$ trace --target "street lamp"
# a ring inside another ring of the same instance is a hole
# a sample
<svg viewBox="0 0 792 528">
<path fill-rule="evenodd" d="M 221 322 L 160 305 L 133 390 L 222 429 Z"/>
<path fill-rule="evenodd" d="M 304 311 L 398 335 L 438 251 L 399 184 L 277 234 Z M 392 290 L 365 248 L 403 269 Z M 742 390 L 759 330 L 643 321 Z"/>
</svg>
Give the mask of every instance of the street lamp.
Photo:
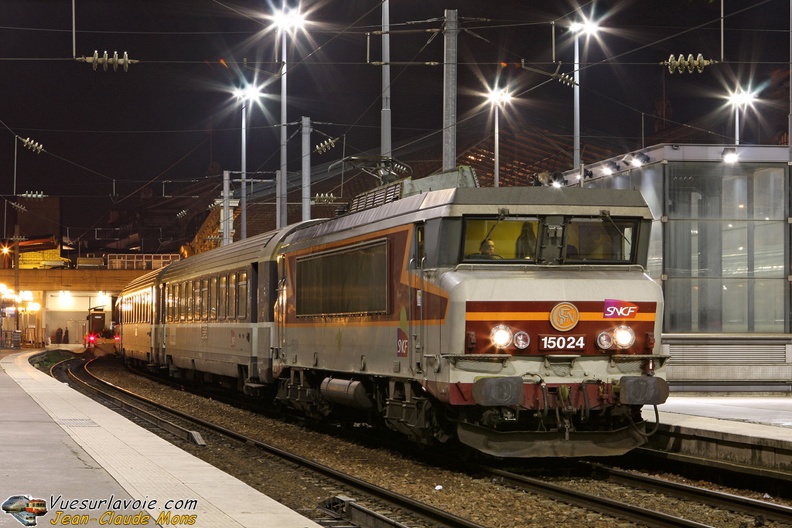
<svg viewBox="0 0 792 528">
<path fill-rule="evenodd" d="M 579 38 L 582 32 L 588 36 L 596 34 L 598 28 L 598 24 L 584 18 L 582 22 L 575 22 L 570 26 L 570 30 L 574 35 L 574 57 L 573 88 L 574 106 L 573 113 L 574 127 L 573 150 L 573 165 L 575 170 L 579 170 L 581 161 L 580 144 L 580 88 L 579 79 L 580 65 Z"/>
<path fill-rule="evenodd" d="M 741 88 L 729 95 L 729 102 L 733 105 L 735 112 L 735 145 L 740 145 L 740 111 L 745 109 L 749 106 L 752 106 L 755 100 L 755 94 L 751 92 L 746 92 Z"/>
<path fill-rule="evenodd" d="M 276 227 L 280 228 L 288 224 L 287 207 L 287 98 L 287 33 L 296 31 L 304 26 L 304 16 L 300 14 L 298 9 L 287 9 L 284 1 L 283 8 L 274 14 L 273 21 L 281 36 L 282 57 L 281 74 L 281 130 L 280 139 L 281 143 L 280 154 L 280 170 L 276 179 Z"/>
<path fill-rule="evenodd" d="M 503 104 L 508 103 L 511 99 L 511 94 L 505 89 L 500 89 L 496 88 L 490 90 L 488 96 L 488 100 L 494 108 L 495 115 L 494 120 L 494 166 L 493 175 L 494 187 L 499 187 L 499 119 L 500 109 Z"/>
<path fill-rule="evenodd" d="M 240 217 L 241 231 L 240 239 L 246 239 L 247 232 L 246 201 L 247 188 L 246 176 L 247 172 L 246 168 L 247 118 L 246 109 L 250 102 L 257 101 L 261 94 L 258 88 L 252 85 L 249 85 L 244 88 L 239 88 L 234 90 L 234 95 L 242 104 L 241 150 L 241 213 Z"/>
</svg>

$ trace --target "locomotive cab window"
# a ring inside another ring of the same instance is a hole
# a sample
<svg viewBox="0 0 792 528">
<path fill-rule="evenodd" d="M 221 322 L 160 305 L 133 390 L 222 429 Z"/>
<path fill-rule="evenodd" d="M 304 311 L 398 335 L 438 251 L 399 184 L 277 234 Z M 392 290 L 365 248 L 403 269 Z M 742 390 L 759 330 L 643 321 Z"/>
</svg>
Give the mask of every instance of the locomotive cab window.
<svg viewBox="0 0 792 528">
<path fill-rule="evenodd" d="M 572 252 L 568 249 L 566 257 L 567 261 L 594 261 L 618 263 L 633 263 L 636 245 L 634 239 L 638 232 L 636 220 L 613 219 L 609 216 L 592 218 L 572 218 L 567 226 L 567 248 L 575 248 Z"/>
<path fill-rule="evenodd" d="M 524 217 L 512 217 L 506 218 L 492 217 L 490 218 L 467 218 L 465 222 L 463 252 L 463 261 L 535 261 L 537 254 L 537 243 L 540 226 L 539 219 Z"/>
<path fill-rule="evenodd" d="M 556 264 L 623 264 L 636 263 L 640 220 L 632 218 L 613 218 L 606 210 L 599 216 L 570 216 L 552 215 L 536 217 L 469 217 L 465 219 L 463 241 L 463 262 L 498 263 L 508 264 L 521 263 Z"/>
</svg>

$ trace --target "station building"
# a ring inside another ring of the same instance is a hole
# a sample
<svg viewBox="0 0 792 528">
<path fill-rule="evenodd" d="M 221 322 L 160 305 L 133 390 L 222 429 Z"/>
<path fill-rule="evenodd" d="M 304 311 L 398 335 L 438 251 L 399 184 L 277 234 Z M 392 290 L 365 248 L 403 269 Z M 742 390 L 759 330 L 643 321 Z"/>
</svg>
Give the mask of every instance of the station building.
<svg viewBox="0 0 792 528">
<path fill-rule="evenodd" d="M 153 269 L 158 269 L 180 258 L 178 254 L 111 254 L 103 257 L 83 258 L 77 260 L 76 268 L 19 267 L 19 269 L 0 269 L 0 284 L 14 292 L 5 298 L 0 290 L 0 327 L 2 334 L 1 347 L 30 346 L 41 346 L 49 344 L 84 344 L 87 334 L 111 334 L 118 318 L 115 302 L 122 289 L 131 281 Z"/>
<path fill-rule="evenodd" d="M 670 356 L 667 375 L 674 389 L 792 391 L 792 350 L 790 282 L 790 161 L 792 157 L 788 146 L 703 145 L 660 144 L 584 166 L 583 170 L 562 173 L 567 184 L 593 188 L 640 189 L 654 216 L 648 273 L 662 285 L 665 295 L 663 347 Z"/>
</svg>

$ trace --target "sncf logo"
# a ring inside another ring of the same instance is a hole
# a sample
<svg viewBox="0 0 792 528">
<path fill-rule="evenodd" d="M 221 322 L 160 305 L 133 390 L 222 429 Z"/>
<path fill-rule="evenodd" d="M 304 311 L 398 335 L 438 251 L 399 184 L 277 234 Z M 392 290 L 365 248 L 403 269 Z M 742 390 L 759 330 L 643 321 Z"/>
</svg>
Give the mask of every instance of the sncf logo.
<svg viewBox="0 0 792 528">
<path fill-rule="evenodd" d="M 605 319 L 634 319 L 638 311 L 638 306 L 629 302 L 625 301 L 610 299 L 606 299 L 604 302 L 604 308 L 603 315 Z"/>
</svg>

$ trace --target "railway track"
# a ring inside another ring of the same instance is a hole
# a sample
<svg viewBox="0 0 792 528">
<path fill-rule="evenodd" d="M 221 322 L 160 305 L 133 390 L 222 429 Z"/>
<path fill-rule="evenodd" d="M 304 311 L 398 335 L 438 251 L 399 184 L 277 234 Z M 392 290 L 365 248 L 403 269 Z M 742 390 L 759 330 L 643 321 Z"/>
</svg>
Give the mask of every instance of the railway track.
<svg viewBox="0 0 792 528">
<path fill-rule="evenodd" d="M 485 528 L 480 525 L 411 498 L 361 480 L 329 467 L 252 438 L 227 428 L 170 408 L 99 379 L 91 374 L 89 366 L 83 360 L 69 360 L 53 368 L 52 375 L 62 381 L 68 381 L 71 386 L 99 400 L 105 405 L 133 416 L 137 423 L 145 422 L 183 440 L 189 441 L 197 445 L 206 445 L 203 430 L 257 449 L 288 464 L 297 465 L 301 471 L 310 472 L 333 482 L 329 487 L 340 487 L 345 493 L 335 495 L 318 505 L 316 514 L 308 515 L 317 523 L 328 526 L 337 526 L 338 518 L 343 518 L 361 527 L 372 526 L 402 528 L 421 526 L 429 526 L 441 528 Z M 366 507 L 366 502 L 374 502 L 374 507 Z M 416 518 L 424 522 L 416 524 Z"/>
<path fill-rule="evenodd" d="M 712 506 L 740 512 L 770 521 L 792 525 L 792 508 L 771 503 L 689 485 L 672 482 L 667 480 L 639 474 L 598 464 L 591 464 L 592 469 L 598 474 L 606 477 L 610 481 L 633 487 L 638 487 L 654 492 L 689 500 L 694 500 Z"/>
<path fill-rule="evenodd" d="M 687 527 L 714 526 L 792 526 L 792 510 L 763 502 L 673 483 L 607 467 L 601 464 L 592 464 L 575 472 L 583 476 L 573 486 L 554 475 L 548 478 L 536 478 L 503 470 L 478 469 L 476 479 L 483 475 L 495 487 L 500 486 L 523 490 L 592 512 L 620 519 L 643 526 L 683 526 Z M 397 520 L 395 524 L 382 524 L 374 519 L 381 515 L 388 518 L 389 513 L 382 514 L 370 511 L 409 511 L 416 501 L 375 486 L 374 495 L 381 497 L 382 505 L 367 509 L 363 504 L 368 501 L 354 501 L 347 497 L 362 494 L 361 487 L 369 484 L 319 464 L 317 479 L 338 481 L 336 477 L 345 479 L 345 484 L 324 486 L 335 492 L 322 506 L 348 518 L 364 515 L 366 521 L 357 521 L 358 526 L 401 526 Z M 271 450 L 273 456 L 284 457 L 291 464 L 303 464 L 302 458 L 221 427 L 219 432 L 247 445 L 263 446 L 256 449 Z M 706 513 L 681 514 L 672 507 L 670 511 L 647 505 L 657 501 L 641 499 L 640 490 L 645 490 L 643 497 L 672 497 L 694 504 L 693 508 L 683 507 L 679 511 L 702 510 Z M 456 517 L 445 524 L 433 516 L 444 512 L 432 508 L 423 526 L 480 526 L 475 523 Z M 710 522 L 710 516 L 706 511 L 718 511 L 729 519 L 728 524 Z M 607 481 L 611 491 L 591 493 L 589 489 Z M 632 498 L 623 500 L 619 495 L 618 488 L 629 488 Z M 213 426 L 191 421 L 193 430 Z M 336 493 L 338 486 L 345 489 Z M 736 513 L 724 514 L 723 510 Z M 466 472 L 458 468 L 453 471 Z M 193 419 L 187 414 L 185 419 Z"/>
<path fill-rule="evenodd" d="M 727 510 L 735 515 L 736 526 L 749 526 L 748 522 L 737 517 L 752 517 L 752 526 L 767 526 L 770 521 L 785 526 L 792 526 L 792 508 L 699 487 L 672 482 L 668 480 L 635 473 L 594 463 L 579 462 L 591 468 L 592 478 L 599 480 L 606 480 L 616 485 L 639 489 L 722 510 Z M 559 483 L 498 469 L 488 469 L 494 478 L 501 484 L 553 497 L 557 500 L 650 527 L 661 528 L 683 527 L 698 528 L 712 526 L 706 522 L 643 507 L 636 500 L 622 501 L 583 490 L 565 483 Z M 707 517 L 705 512 L 698 517 Z M 585 487 L 585 481 L 580 482 Z"/>
</svg>

